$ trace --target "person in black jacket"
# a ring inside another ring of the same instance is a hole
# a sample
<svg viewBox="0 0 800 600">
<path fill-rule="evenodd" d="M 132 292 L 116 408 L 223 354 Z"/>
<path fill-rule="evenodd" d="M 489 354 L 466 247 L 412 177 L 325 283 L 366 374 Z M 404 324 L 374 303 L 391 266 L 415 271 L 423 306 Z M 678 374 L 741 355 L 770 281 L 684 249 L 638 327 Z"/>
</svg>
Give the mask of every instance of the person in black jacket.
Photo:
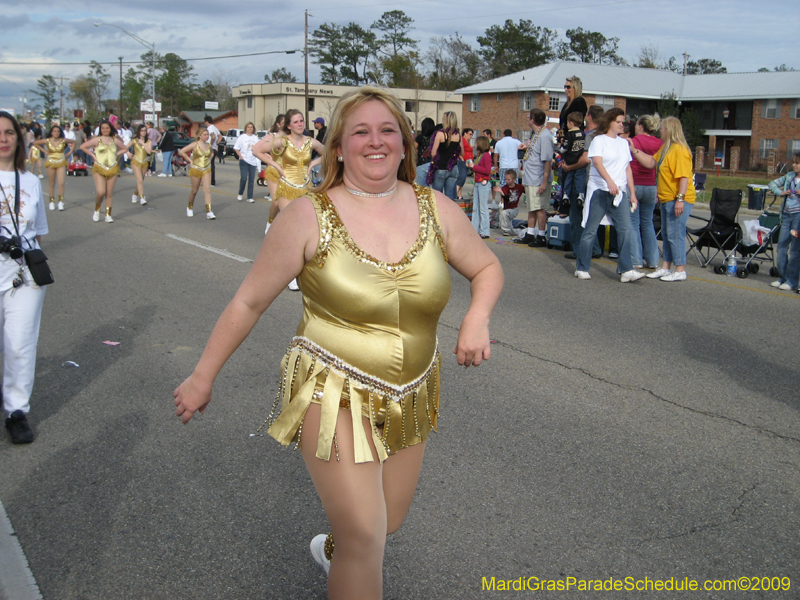
<svg viewBox="0 0 800 600">
<path fill-rule="evenodd" d="M 559 137 L 558 142 L 561 143 L 568 130 L 568 117 L 571 113 L 578 112 L 585 118 L 588 111 L 588 107 L 586 101 L 582 96 L 582 82 L 576 75 L 566 80 L 564 87 L 567 99 L 560 113 L 559 122 Z"/>
<path fill-rule="evenodd" d="M 175 149 L 174 140 L 172 136 L 167 130 L 164 125 L 160 125 L 158 129 L 161 136 L 159 143 L 158 148 L 162 153 L 162 173 L 157 176 L 160 177 L 173 177 L 172 164 L 172 159 Z"/>
</svg>

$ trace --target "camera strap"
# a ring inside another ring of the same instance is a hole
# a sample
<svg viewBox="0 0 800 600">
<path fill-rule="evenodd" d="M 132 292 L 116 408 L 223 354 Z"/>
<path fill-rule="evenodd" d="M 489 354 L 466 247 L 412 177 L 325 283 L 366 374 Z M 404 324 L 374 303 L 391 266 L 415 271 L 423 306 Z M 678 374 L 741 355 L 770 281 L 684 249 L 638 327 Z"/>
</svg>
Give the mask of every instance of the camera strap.
<svg viewBox="0 0 800 600">
<path fill-rule="evenodd" d="M 20 237 L 18 224 L 19 222 L 20 200 L 20 180 L 19 173 L 15 168 L 15 207 L 13 212 L 12 212 L 5 189 L 0 185 L 0 189 L 3 193 L 6 204 L 9 209 L 9 213 L 12 219 L 17 237 Z"/>
</svg>

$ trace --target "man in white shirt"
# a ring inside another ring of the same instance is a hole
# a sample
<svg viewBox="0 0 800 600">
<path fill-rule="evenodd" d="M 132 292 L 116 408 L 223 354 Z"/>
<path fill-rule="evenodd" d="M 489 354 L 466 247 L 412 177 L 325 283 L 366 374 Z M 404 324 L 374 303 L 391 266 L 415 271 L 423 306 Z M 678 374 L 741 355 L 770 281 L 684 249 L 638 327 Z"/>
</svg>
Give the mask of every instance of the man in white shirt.
<svg viewBox="0 0 800 600">
<path fill-rule="evenodd" d="M 215 187 L 216 182 L 215 179 L 215 161 L 217 147 L 217 143 L 221 135 L 219 129 L 214 125 L 211 117 L 207 115 L 204 120 L 207 129 L 209 133 L 209 139 L 208 141 L 212 149 L 211 162 L 211 187 Z"/>
<path fill-rule="evenodd" d="M 495 165 L 498 169 L 499 182 L 505 181 L 504 174 L 507 169 L 516 169 L 519 173 L 519 166 L 518 151 L 522 143 L 521 141 L 513 137 L 511 129 L 506 129 L 503 133 L 504 137 L 495 143 L 494 156 Z"/>
</svg>

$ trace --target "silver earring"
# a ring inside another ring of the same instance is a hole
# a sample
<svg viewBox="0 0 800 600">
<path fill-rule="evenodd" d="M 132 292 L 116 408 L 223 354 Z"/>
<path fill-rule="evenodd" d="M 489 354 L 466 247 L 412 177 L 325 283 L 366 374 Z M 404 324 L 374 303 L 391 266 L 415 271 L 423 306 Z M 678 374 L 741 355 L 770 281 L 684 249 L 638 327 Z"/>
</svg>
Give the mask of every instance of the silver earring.
<svg viewBox="0 0 800 600">
<path fill-rule="evenodd" d="M 402 153 L 401 158 L 401 159 L 405 159 L 405 155 L 406 157 L 405 153 Z"/>
<path fill-rule="evenodd" d="M 338 162 L 343 162 L 343 158 L 340 154 L 337 158 Z"/>
</svg>

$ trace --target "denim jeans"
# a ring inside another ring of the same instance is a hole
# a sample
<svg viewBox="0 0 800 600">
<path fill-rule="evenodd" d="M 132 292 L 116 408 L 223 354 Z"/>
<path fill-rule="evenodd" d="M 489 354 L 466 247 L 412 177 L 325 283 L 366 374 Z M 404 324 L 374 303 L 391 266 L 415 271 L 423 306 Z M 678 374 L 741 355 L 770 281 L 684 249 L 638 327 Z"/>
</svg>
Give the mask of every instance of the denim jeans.
<svg viewBox="0 0 800 600">
<path fill-rule="evenodd" d="M 456 184 L 457 187 L 463 187 L 466 181 L 467 177 L 467 167 L 465 161 L 459 159 L 457 163 L 458 173 Z"/>
<path fill-rule="evenodd" d="M 490 232 L 490 224 L 489 217 L 488 202 L 491 186 L 487 181 L 485 185 L 481 183 L 476 183 L 473 192 L 473 203 L 472 224 L 476 231 L 482 236 L 489 236 Z"/>
<path fill-rule="evenodd" d="M 430 163 L 426 163 L 421 165 L 417 166 L 416 171 L 416 183 L 420 186 L 424 187 L 428 185 L 426 181 L 427 175 L 430 167 Z"/>
<path fill-rule="evenodd" d="M 173 175 L 172 162 L 172 158 L 175 151 L 162 151 L 162 173 L 166 175 Z"/>
<path fill-rule="evenodd" d="M 626 191 L 619 205 L 615 207 L 613 203 L 614 197 L 609 192 L 598 189 L 593 192 L 592 198 L 588 200 L 590 204 L 589 215 L 586 226 L 582 234 L 577 254 L 577 271 L 588 271 L 591 265 L 592 254 L 597 235 L 597 229 L 603 217 L 608 214 L 613 221 L 617 232 L 617 237 L 620 256 L 617 263 L 617 273 L 621 274 L 632 269 L 630 245 L 630 201 Z"/>
<path fill-rule="evenodd" d="M 660 204 L 662 223 L 663 255 L 664 262 L 672 264 L 677 267 L 686 265 L 686 225 L 694 204 L 689 203 L 684 203 L 684 209 L 680 217 L 675 217 L 675 207 L 676 201 L 672 201 Z"/>
<path fill-rule="evenodd" d="M 245 188 L 245 184 L 247 184 L 247 199 L 253 199 L 254 179 L 255 181 L 257 168 L 256 165 L 252 165 L 241 159 L 239 161 L 240 174 L 239 191 L 239 196 L 243 195 Z"/>
<path fill-rule="evenodd" d="M 644 186 L 636 185 L 635 190 L 638 203 L 637 209 L 631 215 L 632 242 L 631 240 L 632 265 L 639 266 L 645 264 L 650 267 L 658 266 L 659 254 L 656 235 L 653 223 L 653 214 L 657 201 L 656 186 Z"/>
<path fill-rule="evenodd" d="M 582 208 L 578 206 L 578 203 L 573 201 L 570 205 L 569 219 L 570 223 L 571 234 L 572 252 L 577 255 L 578 250 L 584 229 L 581 224 L 582 222 Z M 592 251 L 593 255 L 601 254 L 602 250 L 600 243 L 595 231 L 594 241 Z"/>
<path fill-rule="evenodd" d="M 434 180 L 432 185 L 433 189 L 444 193 L 449 199 L 456 200 L 456 183 L 458 175 L 458 166 L 456 165 L 449 171 L 440 168 L 436 171 Z"/>
<path fill-rule="evenodd" d="M 565 172 L 562 171 L 563 177 L 562 192 L 564 198 L 569 198 L 571 202 L 576 200 L 579 194 L 585 194 L 587 185 L 587 174 L 585 168 Z"/>
<path fill-rule="evenodd" d="M 789 284 L 792 289 L 797 289 L 800 277 L 800 237 L 791 237 L 790 230 L 800 231 L 800 213 L 788 213 L 782 212 L 780 231 L 777 249 L 777 268 L 780 274 L 780 282 Z M 791 256 L 786 256 L 788 251 Z"/>
</svg>

